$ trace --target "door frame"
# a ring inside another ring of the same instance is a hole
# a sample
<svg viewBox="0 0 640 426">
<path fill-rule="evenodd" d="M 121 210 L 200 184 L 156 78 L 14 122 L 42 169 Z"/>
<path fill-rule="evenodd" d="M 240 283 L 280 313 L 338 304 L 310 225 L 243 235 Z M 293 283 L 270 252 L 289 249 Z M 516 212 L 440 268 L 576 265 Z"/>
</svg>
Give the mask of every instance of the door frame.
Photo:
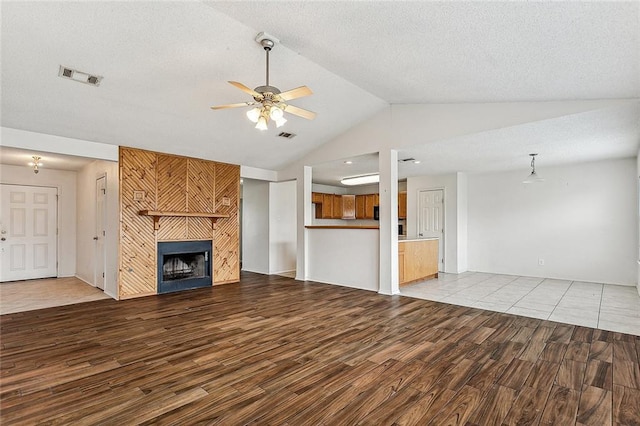
<svg viewBox="0 0 640 426">
<path fill-rule="evenodd" d="M 441 241 L 442 253 L 439 253 L 439 256 L 442 260 L 442 270 L 439 270 L 439 272 L 446 272 L 446 263 L 447 259 L 446 254 L 446 234 L 447 236 L 446 227 L 447 222 L 446 219 L 446 208 L 447 192 L 445 187 L 430 187 L 428 188 L 418 188 L 416 191 L 416 208 L 417 212 L 416 219 L 416 238 L 418 238 L 418 234 L 421 215 L 420 200 L 420 192 L 427 191 L 434 191 L 441 190 L 443 198 L 442 219 L 442 234 Z"/>
<path fill-rule="evenodd" d="M 99 258 L 98 253 L 98 241 L 96 240 L 94 247 L 94 285 L 95 287 L 104 291 L 106 286 L 107 260 L 107 243 L 106 245 L 107 238 L 106 234 L 107 224 L 107 197 L 106 192 L 108 188 L 108 180 L 107 173 L 103 172 L 96 174 L 94 188 L 95 188 L 94 199 L 95 215 L 94 230 L 97 230 L 98 225 L 98 197 L 97 186 L 100 179 L 104 178 L 104 189 L 105 191 L 102 208 L 102 219 L 103 231 L 104 231 L 102 243 L 103 251 L 102 259 Z M 97 276 L 97 270 L 98 262 L 102 262 L 102 268 L 105 274 L 100 281 L 100 277 Z M 102 287 L 97 283 L 102 282 Z"/>
</svg>

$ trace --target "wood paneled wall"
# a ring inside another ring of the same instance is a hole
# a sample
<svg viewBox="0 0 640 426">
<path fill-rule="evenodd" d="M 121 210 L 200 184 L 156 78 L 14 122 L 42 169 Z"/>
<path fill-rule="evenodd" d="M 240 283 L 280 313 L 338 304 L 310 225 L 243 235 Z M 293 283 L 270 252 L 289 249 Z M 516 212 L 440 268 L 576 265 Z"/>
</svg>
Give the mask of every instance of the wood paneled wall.
<svg viewBox="0 0 640 426">
<path fill-rule="evenodd" d="M 240 166 L 158 153 L 143 150 L 120 147 L 120 253 L 119 298 L 123 299 L 157 293 L 156 260 L 157 241 L 213 240 L 213 285 L 239 281 L 240 268 L 239 259 L 239 194 Z M 214 227 L 210 219 L 194 217 L 161 217 L 159 230 L 154 231 L 153 217 L 138 215 L 139 210 L 149 210 L 214 213 L 228 214 L 230 218 L 220 218 Z"/>
</svg>

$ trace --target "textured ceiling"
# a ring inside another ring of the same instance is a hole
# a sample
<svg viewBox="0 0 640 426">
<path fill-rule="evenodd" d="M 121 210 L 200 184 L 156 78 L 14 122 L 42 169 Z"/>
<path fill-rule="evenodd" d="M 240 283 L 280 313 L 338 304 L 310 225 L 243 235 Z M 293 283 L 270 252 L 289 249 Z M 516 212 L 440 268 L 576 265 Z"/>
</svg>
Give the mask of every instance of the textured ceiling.
<svg viewBox="0 0 640 426">
<path fill-rule="evenodd" d="M 537 2 L 515 1 L 510 2 L 354 1 L 214 1 L 206 3 L 247 25 L 275 32 L 288 47 L 390 103 L 507 102 L 640 97 L 640 2 Z"/>
<path fill-rule="evenodd" d="M 293 116 L 283 128 L 259 132 L 247 120 L 242 109 L 213 111 L 208 106 L 252 100 L 248 95 L 228 84 L 228 80 L 240 81 L 251 87 L 263 85 L 265 76 L 265 53 L 253 39 L 262 28 L 252 29 L 199 2 L 2 2 L 2 126 L 111 144 L 130 146 L 199 157 L 269 169 L 277 169 L 298 158 L 385 106 L 385 102 L 282 45 L 276 46 L 271 55 L 271 84 L 284 90 L 307 84 L 314 92 L 313 96 L 295 100 L 291 104 L 317 112 L 317 120 L 309 121 Z M 59 64 L 105 77 L 99 88 L 58 78 Z M 281 131 L 298 134 L 291 140 L 275 137 Z"/>
<path fill-rule="evenodd" d="M 640 98 L 640 2 L 498 2 L 334 1 L 76 2 L 2 2 L 1 9 L 2 126 L 111 144 L 131 146 L 278 170 L 376 113 L 390 103 L 450 103 Z M 606 110 L 534 123 L 416 147 L 405 154 L 430 158 L 405 174 L 513 168 L 527 150 L 543 145 L 550 162 L 612 158 L 637 151 L 640 132 L 630 114 L 637 114 L 637 104 L 618 111 L 620 118 Z M 209 106 L 249 100 L 247 95 L 226 83 L 232 79 L 253 87 L 264 84 L 264 53 L 253 37 L 264 30 L 282 40 L 271 53 L 271 83 L 283 90 L 307 84 L 315 94 L 290 103 L 319 113 L 315 122 L 292 116 L 283 128 L 259 132 L 250 125 L 241 110 L 210 111 Z M 98 88 L 58 78 L 59 64 L 105 77 Z M 297 134 L 292 141 L 275 137 L 280 130 Z"/>
</svg>

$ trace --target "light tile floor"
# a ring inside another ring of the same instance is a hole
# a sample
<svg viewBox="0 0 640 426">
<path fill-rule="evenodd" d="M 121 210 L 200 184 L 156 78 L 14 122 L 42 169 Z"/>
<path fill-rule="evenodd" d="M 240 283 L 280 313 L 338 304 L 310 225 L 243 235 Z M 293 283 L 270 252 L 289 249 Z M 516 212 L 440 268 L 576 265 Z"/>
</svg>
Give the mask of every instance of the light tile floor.
<svg viewBox="0 0 640 426">
<path fill-rule="evenodd" d="M 110 298 L 103 291 L 88 284 L 74 277 L 6 282 L 0 284 L 0 315 L 33 310 Z"/>
<path fill-rule="evenodd" d="M 508 313 L 529 317 L 632 334 L 640 336 L 640 297 L 636 288 L 632 287 L 584 282 L 471 272 L 459 274 L 450 274 L 440 273 L 438 278 L 401 287 L 400 291 L 401 295 L 423 299 Z"/>
</svg>

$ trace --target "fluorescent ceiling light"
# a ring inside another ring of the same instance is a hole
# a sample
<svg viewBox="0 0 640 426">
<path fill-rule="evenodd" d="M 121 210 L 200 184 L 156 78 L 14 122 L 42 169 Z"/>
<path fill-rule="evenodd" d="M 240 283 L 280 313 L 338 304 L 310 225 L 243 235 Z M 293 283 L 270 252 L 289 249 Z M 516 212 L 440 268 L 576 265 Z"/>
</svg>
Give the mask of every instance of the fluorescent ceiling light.
<svg viewBox="0 0 640 426">
<path fill-rule="evenodd" d="M 349 177 L 343 178 L 340 182 L 344 185 L 348 185 L 348 186 L 368 184 L 377 183 L 379 182 L 379 174 L 373 174 L 369 175 Z"/>
</svg>

